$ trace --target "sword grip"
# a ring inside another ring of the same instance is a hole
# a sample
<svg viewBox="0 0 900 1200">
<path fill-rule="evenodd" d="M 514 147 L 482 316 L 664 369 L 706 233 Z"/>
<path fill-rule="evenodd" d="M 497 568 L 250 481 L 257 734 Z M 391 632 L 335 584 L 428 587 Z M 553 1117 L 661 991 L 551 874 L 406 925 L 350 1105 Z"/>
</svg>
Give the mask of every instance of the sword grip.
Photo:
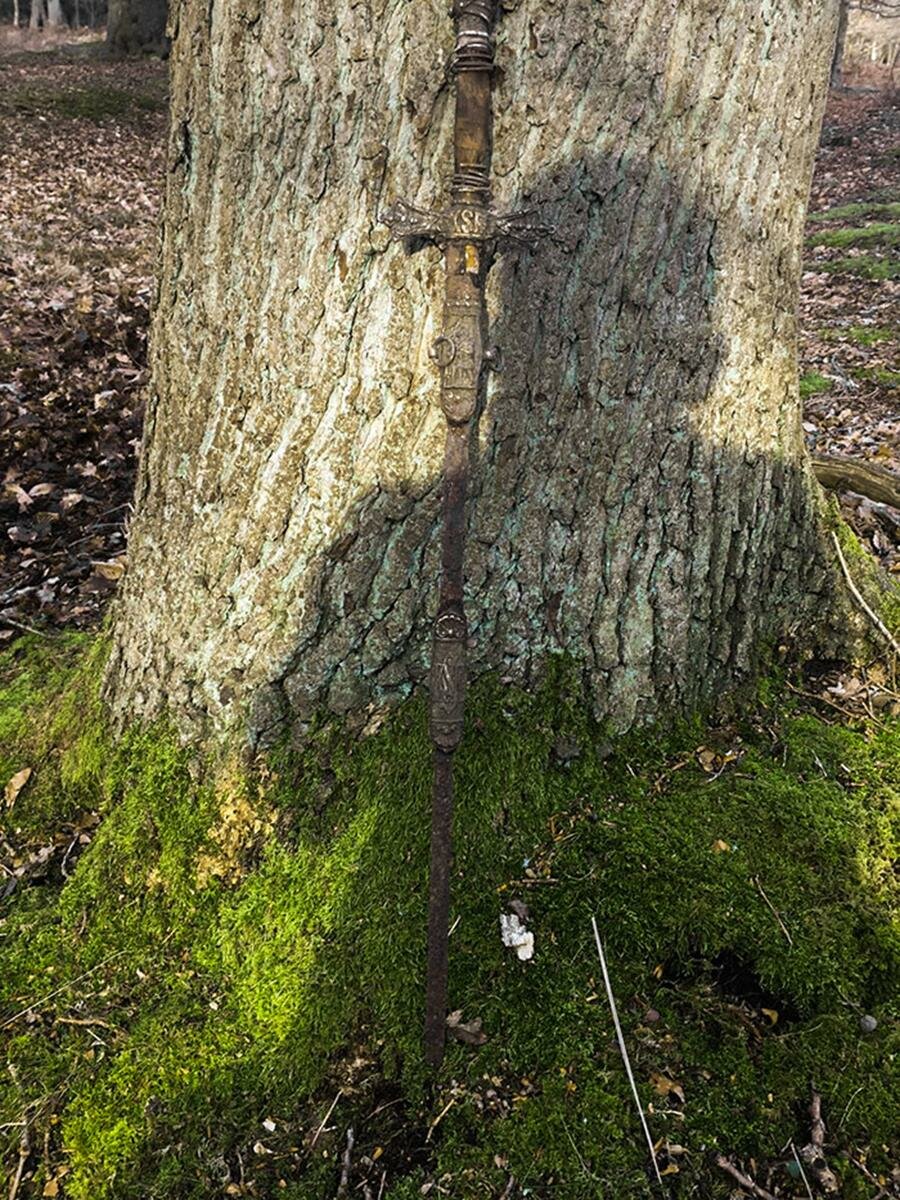
<svg viewBox="0 0 900 1200">
<path fill-rule="evenodd" d="M 449 754 L 457 748 L 463 736 L 466 677 L 466 648 L 467 630 L 464 616 L 459 608 L 447 607 L 440 611 L 435 621 L 430 678 L 429 731 L 432 742 L 439 749 Z"/>
</svg>

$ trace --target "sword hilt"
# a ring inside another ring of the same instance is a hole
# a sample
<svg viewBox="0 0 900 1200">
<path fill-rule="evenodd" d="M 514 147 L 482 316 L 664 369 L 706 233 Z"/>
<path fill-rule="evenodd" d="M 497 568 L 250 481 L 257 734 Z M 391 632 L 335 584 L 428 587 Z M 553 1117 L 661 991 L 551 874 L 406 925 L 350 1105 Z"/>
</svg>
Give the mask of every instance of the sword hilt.
<svg viewBox="0 0 900 1200">
<path fill-rule="evenodd" d="M 488 208 L 477 205 L 457 204 L 442 210 L 425 210 L 400 199 L 380 215 L 379 220 L 389 228 L 395 241 L 416 238 L 444 247 L 450 241 L 474 243 L 488 243 L 518 245 L 531 245 L 552 233 L 551 227 L 541 222 L 534 208 L 506 214 L 498 214 Z"/>
</svg>

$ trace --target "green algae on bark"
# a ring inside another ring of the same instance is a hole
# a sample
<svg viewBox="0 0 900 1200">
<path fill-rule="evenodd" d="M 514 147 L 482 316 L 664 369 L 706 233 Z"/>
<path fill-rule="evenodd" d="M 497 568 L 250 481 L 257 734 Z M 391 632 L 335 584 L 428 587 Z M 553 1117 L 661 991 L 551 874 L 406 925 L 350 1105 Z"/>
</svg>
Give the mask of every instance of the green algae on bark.
<svg viewBox="0 0 900 1200">
<path fill-rule="evenodd" d="M 559 660 L 532 696 L 487 677 L 473 689 L 469 733 L 460 757 L 450 999 L 468 1021 L 480 1016 L 489 1040 L 478 1048 L 455 1043 L 433 1087 L 420 1066 L 429 751 L 422 704 L 412 700 L 365 740 L 325 723 L 301 751 L 283 749 L 252 765 L 206 768 L 161 725 L 108 740 L 96 701 L 97 649 L 67 642 L 63 648 L 24 644 L 0 665 L 0 723 L 4 771 L 33 766 L 35 776 L 4 817 L 4 838 L 29 844 L 92 811 L 103 817 L 76 863 L 0 900 L 0 1023 L 9 1072 L 0 1081 L 0 1146 L 7 1166 L 16 1164 L 23 1111 L 50 1149 L 31 1158 L 33 1195 L 65 1165 L 61 1188 L 77 1200 L 204 1197 L 245 1192 L 307 1200 L 335 1195 L 345 1129 L 355 1124 L 357 1170 L 366 1158 L 388 1172 L 385 1196 L 408 1200 L 434 1177 L 450 1197 L 495 1196 L 511 1174 L 534 1195 L 576 1200 L 650 1195 L 642 1149 L 592 951 L 590 917 L 601 924 L 640 1090 L 656 1137 L 684 1150 L 667 1159 L 699 1196 L 724 1197 L 728 1188 L 707 1165 L 711 1150 L 775 1161 L 786 1140 L 808 1137 L 802 1114 L 811 1078 L 822 1093 L 832 1162 L 851 1198 L 857 1175 L 840 1155 L 866 1153 L 875 1168 L 896 1153 L 896 1097 L 900 1084 L 900 888 L 894 868 L 900 831 L 900 728 L 895 724 L 847 729 L 794 710 L 777 680 L 767 680 L 749 714 L 724 726 L 689 725 L 614 741 L 590 719 L 574 666 Z M 524 964 L 500 945 L 498 916 L 516 896 L 527 901 L 537 952 Z M 339 1105 L 313 1146 L 312 1136 L 339 1090 Z M 860 1013 L 878 1018 L 874 1034 L 860 1033 Z"/>
</svg>

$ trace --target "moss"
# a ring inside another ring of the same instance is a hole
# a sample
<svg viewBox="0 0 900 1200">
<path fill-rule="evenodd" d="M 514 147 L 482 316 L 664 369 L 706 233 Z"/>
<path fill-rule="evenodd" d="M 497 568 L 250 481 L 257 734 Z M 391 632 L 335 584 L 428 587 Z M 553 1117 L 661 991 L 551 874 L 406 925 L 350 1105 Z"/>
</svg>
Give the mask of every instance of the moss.
<svg viewBox="0 0 900 1200">
<path fill-rule="evenodd" d="M 900 219 L 900 203 L 894 202 L 875 202 L 871 201 L 856 202 L 834 207 L 830 209 L 809 214 L 808 220 L 817 223 L 829 221 L 864 220 L 869 220 L 877 218 Z"/>
<path fill-rule="evenodd" d="M 799 382 L 801 399 L 805 399 L 811 396 L 829 391 L 833 387 L 833 382 L 819 373 L 815 372 L 809 372 L 802 375 Z"/>
<path fill-rule="evenodd" d="M 258 1194 L 318 1200 L 335 1194 L 344 1129 L 354 1122 L 357 1156 L 386 1168 L 389 1200 L 412 1198 L 438 1172 L 444 1194 L 462 1200 L 499 1194 L 510 1174 L 533 1193 L 569 1200 L 650 1195 L 641 1141 L 599 980 L 589 918 L 599 921 L 644 1103 L 654 1103 L 653 1133 L 686 1149 L 671 1158 L 690 1195 L 725 1196 L 728 1189 L 706 1165 L 710 1148 L 774 1161 L 788 1137 L 807 1138 L 798 1114 L 814 1077 L 836 1140 L 848 1151 L 870 1146 L 875 1167 L 894 1146 L 900 1043 L 895 1009 L 900 971 L 900 883 L 893 869 L 900 830 L 900 739 L 896 727 L 849 730 L 794 711 L 777 680 L 760 687 L 759 706 L 739 723 L 716 729 L 689 722 L 658 735 L 611 740 L 591 722 L 573 668 L 560 662 L 533 696 L 484 679 L 472 691 L 469 735 L 459 756 L 451 956 L 451 1004 L 483 1022 L 489 1040 L 478 1049 L 453 1043 L 438 1079 L 430 1083 L 419 1062 L 430 759 L 422 703 L 413 700 L 369 740 L 355 741 L 326 724 L 301 754 L 284 750 L 252 768 L 204 772 L 164 727 L 132 732 L 113 745 L 96 706 L 97 650 L 75 644 L 48 687 L 41 680 L 47 652 L 33 644 L 0 669 L 6 763 L 19 764 L 25 746 L 46 790 L 32 817 L 25 811 L 37 794 L 22 793 L 20 817 L 37 836 L 87 806 L 104 815 L 73 871 L 15 891 L 0 907 L 0 1013 L 32 1012 L 2 1031 L 19 1083 L 0 1082 L 0 1128 L 29 1106 L 37 1130 L 49 1130 L 50 1162 L 66 1162 L 65 1195 L 81 1200 L 209 1197 L 243 1172 Z M 537 946 L 534 961 L 522 964 L 499 944 L 498 913 L 515 895 L 527 899 Z M 880 1019 L 875 1035 L 861 1038 L 856 1020 L 863 1009 Z M 17 1130 L 2 1128 L 7 1161 L 17 1161 Z M 311 1148 L 311 1136 L 340 1090 L 334 1117 Z M 561 738 L 577 750 L 562 757 L 554 751 Z"/>
<path fill-rule="evenodd" d="M 858 345 L 869 346 L 885 341 L 891 341 L 900 337 L 900 333 L 896 329 L 871 326 L 851 326 L 847 327 L 822 329 L 818 335 L 824 340 L 833 342 L 850 341 Z"/>
<path fill-rule="evenodd" d="M 891 247 L 897 245 L 900 240 L 900 224 L 894 223 L 877 222 L 866 226 L 835 229 L 818 232 L 807 238 L 807 244 L 813 246 L 823 246 L 837 248 L 844 248 L 862 246 L 880 246 Z"/>
<path fill-rule="evenodd" d="M 871 255 L 860 254 L 856 256 L 815 263 L 815 269 L 827 273 L 846 274 L 878 281 L 900 279 L 900 260 L 893 258 L 878 258 Z"/>
<path fill-rule="evenodd" d="M 32 84 L 22 84 L 7 90 L 0 105 L 0 113 L 51 115 L 58 119 L 84 119 L 97 122 L 113 118 L 117 119 L 144 112 L 160 113 L 166 110 L 165 96 L 155 91 L 133 91 L 110 86 L 97 85 L 79 88 L 63 87 L 56 88 Z"/>
<path fill-rule="evenodd" d="M 872 554 L 866 549 L 846 523 L 837 518 L 833 524 L 853 581 L 869 604 L 880 616 L 889 630 L 896 636 L 900 635 L 900 584 L 883 570 Z"/>
<path fill-rule="evenodd" d="M 900 386 L 900 372 L 879 366 L 875 367 L 854 368 L 853 373 L 856 378 L 874 382 L 883 387 L 892 388 Z"/>
</svg>

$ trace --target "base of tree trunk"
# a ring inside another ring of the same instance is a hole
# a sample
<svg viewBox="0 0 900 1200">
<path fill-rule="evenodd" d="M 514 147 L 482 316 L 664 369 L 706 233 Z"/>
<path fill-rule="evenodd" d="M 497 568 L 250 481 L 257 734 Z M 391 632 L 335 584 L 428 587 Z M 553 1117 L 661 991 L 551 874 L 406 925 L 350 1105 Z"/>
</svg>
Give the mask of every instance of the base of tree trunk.
<svg viewBox="0 0 900 1200">
<path fill-rule="evenodd" d="M 822 699 L 799 715 L 775 678 L 737 725 L 692 724 L 615 740 L 593 723 L 578 674 L 559 666 L 535 695 L 485 679 L 471 693 L 471 732 L 459 756 L 449 1009 L 459 1010 L 444 1071 L 433 1078 L 421 1063 L 431 749 L 421 702 L 406 703 L 375 736 L 359 741 L 335 721 L 302 752 L 212 771 L 160 726 L 112 740 L 96 695 L 99 659 L 81 660 L 84 638 L 18 647 L 0 659 L 7 822 L 0 947 L 0 1050 L 13 1072 L 0 1097 L 0 1121 L 13 1131 L 0 1146 L 11 1178 L 18 1162 L 84 1200 L 178 1199 L 254 1190 L 258 1196 L 335 1197 L 346 1168 L 347 1194 L 415 1197 L 439 1187 L 450 1197 L 518 1195 L 522 1183 L 557 1200 L 645 1194 L 649 1167 L 601 984 L 590 924 L 597 917 L 641 1089 L 663 1098 L 648 1117 L 662 1171 L 677 1172 L 686 1193 L 718 1195 L 717 1169 L 703 1150 L 713 1135 L 737 1167 L 781 1192 L 793 1186 L 777 1150 L 793 1135 L 815 1079 L 832 1165 L 866 1145 L 866 1169 L 891 1177 L 900 1076 L 891 1026 L 900 980 L 900 910 L 887 866 L 898 857 L 892 822 L 900 773 L 896 733 L 858 712 L 854 730 Z M 500 915 L 525 911 L 535 956 L 523 963 L 500 940 Z M 23 1111 L 29 1119 L 29 1142 L 18 1138 Z"/>
</svg>

